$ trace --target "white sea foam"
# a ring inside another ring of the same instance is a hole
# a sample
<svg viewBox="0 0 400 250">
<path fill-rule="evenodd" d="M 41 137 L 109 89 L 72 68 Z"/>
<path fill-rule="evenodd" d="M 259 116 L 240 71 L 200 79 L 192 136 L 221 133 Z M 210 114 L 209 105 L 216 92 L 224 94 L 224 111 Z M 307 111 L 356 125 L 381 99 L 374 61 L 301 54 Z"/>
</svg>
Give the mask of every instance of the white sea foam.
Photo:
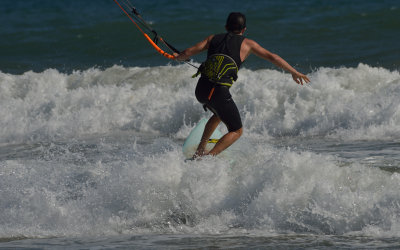
<svg viewBox="0 0 400 250">
<path fill-rule="evenodd" d="M 299 141 L 311 137 L 343 141 L 399 139 L 400 73 L 362 65 L 355 68 L 322 68 L 310 74 L 312 82 L 309 86 L 297 86 L 287 74 L 273 70 L 254 71 L 242 69 L 232 92 L 243 118 L 245 131 L 240 144 L 235 144 L 229 152 L 230 156 L 185 163 L 181 151 L 181 141 L 197 121 L 206 114 L 193 96 L 196 80 L 189 77 L 195 70 L 186 65 L 149 68 L 125 68 L 117 66 L 104 70 L 94 69 L 66 74 L 50 69 L 40 73 L 28 72 L 22 75 L 0 74 L 0 157 L 0 238 L 21 237 L 102 235 L 153 232 L 252 234 L 261 235 L 280 232 L 327 234 L 354 234 L 399 237 L 400 175 L 394 171 L 386 171 L 365 164 L 357 158 L 345 159 L 327 151 L 320 153 L 271 144 L 266 138 L 275 139 L 283 136 Z"/>
<path fill-rule="evenodd" d="M 187 65 L 146 68 L 124 68 L 117 66 L 104 70 L 94 69 L 66 74 L 50 69 L 40 73 L 28 72 L 22 75 L 13 75 L 0 73 L 0 129 L 0 142 L 28 141 L 44 138 L 75 136 L 119 130 L 128 130 L 182 136 L 178 131 L 195 122 L 201 117 L 210 115 L 203 112 L 194 95 L 196 80 L 190 77 L 195 70 Z M 397 71 L 391 72 L 381 68 L 374 68 L 361 64 L 356 68 L 322 68 L 310 74 L 311 82 L 308 86 L 298 86 L 291 79 L 290 75 L 274 70 L 263 70 L 253 71 L 245 69 L 241 70 L 239 79 L 231 91 L 242 115 L 245 133 L 268 136 L 314 136 L 347 139 L 372 139 L 398 138 L 400 127 L 400 76 Z"/>
<path fill-rule="evenodd" d="M 373 68 L 361 64 L 356 68 L 342 68 L 338 69 L 322 68 L 310 74 L 311 82 L 307 87 L 296 86 L 288 75 L 273 71 L 263 70 L 255 72 L 245 71 L 237 85 L 236 98 L 242 107 L 243 117 L 245 126 L 253 132 L 265 132 L 269 135 L 308 136 L 324 136 L 343 139 L 359 139 L 398 138 L 399 132 L 399 112 L 400 76 L 398 72 L 392 72 L 379 68 Z"/>
<path fill-rule="evenodd" d="M 29 237 L 111 235 L 123 233 L 136 234 L 152 232 L 160 233 L 253 234 L 269 234 L 275 232 L 287 232 L 337 235 L 356 234 L 378 236 L 387 235 L 399 237 L 399 225 L 398 212 L 400 208 L 400 174 L 384 172 L 377 168 L 369 168 L 358 163 L 343 164 L 334 156 L 281 149 L 265 144 L 246 146 L 250 141 L 244 139 L 241 146 L 231 151 L 232 162 L 225 157 L 185 163 L 178 144 L 168 139 L 160 138 L 138 150 L 132 150 L 129 142 L 98 143 L 95 150 L 71 144 L 43 146 L 37 151 L 47 159 L 23 159 L 2 161 L 0 175 L 1 212 L 0 217 L 1 224 L 0 237 L 22 236 Z M 124 149 L 118 151 L 113 150 L 119 146 Z M 92 155 L 96 150 L 102 153 Z"/>
</svg>

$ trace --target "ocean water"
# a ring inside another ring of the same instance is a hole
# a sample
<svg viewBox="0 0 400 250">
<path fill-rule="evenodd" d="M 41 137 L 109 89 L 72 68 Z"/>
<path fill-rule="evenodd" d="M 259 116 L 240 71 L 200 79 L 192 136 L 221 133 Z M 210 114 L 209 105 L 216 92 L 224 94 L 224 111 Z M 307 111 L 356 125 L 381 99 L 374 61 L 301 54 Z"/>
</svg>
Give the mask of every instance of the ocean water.
<svg viewBox="0 0 400 250">
<path fill-rule="evenodd" d="M 196 79 L 190 78 L 197 70 L 190 65 L 170 61 L 157 54 L 113 1 L 3 1 L 0 6 L 0 175 L 0 248 L 53 249 L 195 249 L 199 248 L 282 249 L 400 249 L 400 54 L 398 44 L 400 37 L 400 3 L 396 1 L 261 1 L 195 2 L 171 0 L 134 2 L 140 12 L 165 39 L 181 50 L 213 33 L 222 32 L 226 16 L 231 11 L 242 11 L 247 15 L 248 29 L 246 35 L 282 57 L 310 77 L 311 83 L 305 86 L 296 85 L 289 74 L 254 56 L 248 58 L 231 90 L 240 112 L 244 127 L 243 137 L 223 155 L 185 163 L 181 148 L 184 140 L 199 119 L 210 116 L 194 98 Z M 204 58 L 204 54 L 192 58 L 196 67 Z"/>
</svg>

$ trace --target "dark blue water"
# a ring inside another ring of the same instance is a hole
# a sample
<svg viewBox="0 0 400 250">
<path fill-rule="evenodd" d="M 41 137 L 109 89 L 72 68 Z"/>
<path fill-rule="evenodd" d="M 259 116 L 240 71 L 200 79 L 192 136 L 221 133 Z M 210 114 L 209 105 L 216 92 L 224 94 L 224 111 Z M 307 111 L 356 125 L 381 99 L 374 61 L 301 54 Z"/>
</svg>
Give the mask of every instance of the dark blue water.
<svg viewBox="0 0 400 250">
<path fill-rule="evenodd" d="M 268 49 L 278 54 L 303 71 L 308 71 L 320 67 L 355 66 L 360 63 L 392 69 L 398 69 L 400 54 L 398 43 L 400 36 L 400 4 L 397 0 L 375 1 L 320 1 L 314 0 L 300 1 L 225 1 L 216 3 L 212 1 L 158 1 L 150 0 L 133 3 L 141 13 L 166 40 L 180 49 L 190 46 L 213 33 L 223 32 L 227 14 L 231 11 L 241 11 L 247 15 L 248 25 L 246 36 L 255 40 Z M 0 68 L 1 72 L 22 73 L 29 70 L 42 71 L 48 68 L 55 68 L 62 71 L 80 70 L 95 67 L 105 68 L 116 64 L 128 66 L 155 66 L 170 63 L 167 59 L 160 57 L 149 45 L 135 27 L 112 0 L 84 1 L 19 1 L 3 0 L 0 6 L 0 35 Z M 272 66 L 254 57 L 244 65 L 248 68 L 263 68 Z M 201 61 L 204 56 L 200 56 L 195 59 Z"/>
</svg>

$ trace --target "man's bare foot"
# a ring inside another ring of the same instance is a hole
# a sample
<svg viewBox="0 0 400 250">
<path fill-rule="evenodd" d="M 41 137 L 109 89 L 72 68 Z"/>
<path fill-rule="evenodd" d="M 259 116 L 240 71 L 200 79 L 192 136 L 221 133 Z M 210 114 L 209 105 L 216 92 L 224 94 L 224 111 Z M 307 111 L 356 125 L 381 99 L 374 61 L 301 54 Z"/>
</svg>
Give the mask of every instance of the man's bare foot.
<svg viewBox="0 0 400 250">
<path fill-rule="evenodd" d="M 210 153 L 204 150 L 200 152 L 196 152 L 192 157 L 192 158 L 189 159 L 193 160 L 199 160 L 204 156 L 208 155 Z"/>
</svg>

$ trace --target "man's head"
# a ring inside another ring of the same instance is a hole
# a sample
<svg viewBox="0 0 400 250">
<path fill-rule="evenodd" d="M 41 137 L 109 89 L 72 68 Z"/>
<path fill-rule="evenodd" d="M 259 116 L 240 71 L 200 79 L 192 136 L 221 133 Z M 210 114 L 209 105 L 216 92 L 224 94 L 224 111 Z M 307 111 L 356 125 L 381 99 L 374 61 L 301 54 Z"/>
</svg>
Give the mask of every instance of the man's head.
<svg viewBox="0 0 400 250">
<path fill-rule="evenodd" d="M 229 15 L 226 22 L 226 26 L 225 26 L 228 32 L 232 32 L 236 34 L 238 34 L 242 32 L 242 30 L 246 28 L 246 19 L 245 15 L 239 12 L 233 12 L 229 14 Z"/>
</svg>

